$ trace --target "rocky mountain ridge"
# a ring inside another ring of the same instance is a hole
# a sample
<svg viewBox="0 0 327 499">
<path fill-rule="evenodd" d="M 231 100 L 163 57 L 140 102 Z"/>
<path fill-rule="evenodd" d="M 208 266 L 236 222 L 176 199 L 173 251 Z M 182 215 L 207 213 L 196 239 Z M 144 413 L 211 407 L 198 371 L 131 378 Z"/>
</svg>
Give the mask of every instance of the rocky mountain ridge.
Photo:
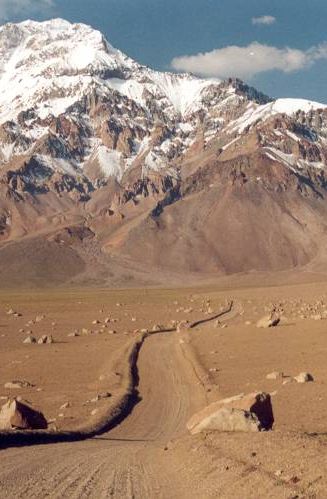
<svg viewBox="0 0 327 499">
<path fill-rule="evenodd" d="M 316 235 L 325 233 L 327 138 L 327 105 L 299 99 L 271 99 L 237 79 L 223 81 L 202 79 L 186 74 L 161 73 L 141 65 L 110 45 L 101 33 L 87 26 L 56 19 L 42 23 L 30 21 L 4 25 L 0 30 L 0 239 L 3 245 L 30 237 L 46 237 L 58 244 L 60 231 L 76 234 L 70 227 L 84 227 L 104 254 L 124 255 L 138 261 L 144 259 L 145 247 L 152 265 L 172 269 L 218 272 L 231 272 L 256 269 L 282 269 L 306 264 L 319 254 Z M 244 233 L 251 234 L 248 244 L 251 255 L 236 255 L 244 239 Z M 263 231 L 270 225 L 272 234 L 267 242 Z M 252 210 L 261 203 L 260 214 Z M 227 212 L 232 222 L 226 224 Z M 76 239 L 84 245 L 84 237 Z"/>
</svg>

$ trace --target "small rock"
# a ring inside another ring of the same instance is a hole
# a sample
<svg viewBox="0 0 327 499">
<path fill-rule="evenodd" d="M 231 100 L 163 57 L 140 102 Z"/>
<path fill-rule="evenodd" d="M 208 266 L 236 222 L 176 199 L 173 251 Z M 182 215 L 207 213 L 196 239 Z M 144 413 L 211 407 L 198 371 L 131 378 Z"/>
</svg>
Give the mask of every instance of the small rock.
<svg viewBox="0 0 327 499">
<path fill-rule="evenodd" d="M 64 403 L 60 408 L 60 410 L 63 410 L 71 407 L 71 404 L 68 402 Z"/>
<path fill-rule="evenodd" d="M 279 324 L 280 320 L 280 318 L 271 314 L 271 315 L 261 318 L 257 323 L 257 327 L 260 328 L 266 328 L 275 327 Z"/>
<path fill-rule="evenodd" d="M 36 386 L 31 383 L 27 381 L 23 380 L 16 380 L 9 382 L 5 383 L 4 388 L 9 389 L 15 389 L 30 388 Z"/>
<path fill-rule="evenodd" d="M 299 376 L 294 377 L 294 378 L 298 383 L 302 383 L 313 382 L 314 380 L 313 376 L 309 373 L 303 372 L 298 375 Z"/>
<path fill-rule="evenodd" d="M 284 374 L 282 372 L 278 372 L 277 371 L 267 374 L 266 379 L 272 380 L 276 380 L 282 378 L 283 378 Z"/>
<path fill-rule="evenodd" d="M 37 343 L 40 344 L 50 344 L 54 343 L 54 339 L 53 339 L 52 335 L 42 335 L 39 339 Z"/>
<path fill-rule="evenodd" d="M 158 324 L 155 324 L 154 326 L 153 324 L 152 331 L 157 332 L 155 331 L 160 331 L 164 329 L 164 327 Z"/>
<path fill-rule="evenodd" d="M 29 336 L 25 338 L 23 342 L 25 344 L 35 344 L 37 342 L 36 338 L 32 336 Z"/>
</svg>

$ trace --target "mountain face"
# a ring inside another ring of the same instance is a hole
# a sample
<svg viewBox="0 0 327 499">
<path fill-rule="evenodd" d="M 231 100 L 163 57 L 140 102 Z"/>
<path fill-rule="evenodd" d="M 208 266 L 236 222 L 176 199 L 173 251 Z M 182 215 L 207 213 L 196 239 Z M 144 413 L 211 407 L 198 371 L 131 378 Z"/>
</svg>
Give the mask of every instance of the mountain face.
<svg viewBox="0 0 327 499">
<path fill-rule="evenodd" d="M 98 276 L 107 283 L 118 278 L 112 264 L 161 269 L 177 272 L 206 272 L 212 275 L 253 270 L 279 270 L 316 264 L 324 260 L 323 246 L 326 228 L 327 105 L 296 99 L 273 100 L 238 80 L 203 80 L 187 74 L 159 73 L 137 63 L 109 44 L 101 33 L 87 26 L 57 19 L 42 23 L 28 21 L 18 24 L 5 24 L 0 31 L 0 280 L 12 283 L 12 274 L 20 275 L 32 282 L 47 281 L 49 267 L 65 268 L 62 280 L 83 274 Z"/>
</svg>

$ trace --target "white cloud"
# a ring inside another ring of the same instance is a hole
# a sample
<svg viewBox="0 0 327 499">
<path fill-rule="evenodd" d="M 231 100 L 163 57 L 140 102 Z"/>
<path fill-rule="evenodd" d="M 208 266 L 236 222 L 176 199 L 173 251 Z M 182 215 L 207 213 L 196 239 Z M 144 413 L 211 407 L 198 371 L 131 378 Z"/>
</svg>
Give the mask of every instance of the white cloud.
<svg viewBox="0 0 327 499">
<path fill-rule="evenodd" d="M 183 71 L 194 73 L 206 77 L 214 77 L 223 78 L 236 76 L 242 78 L 250 78 L 259 73 L 273 70 L 277 70 L 287 73 L 305 69 L 312 65 L 318 60 L 327 59 L 327 42 L 319 46 L 310 48 L 309 50 L 304 51 L 287 47 L 283 48 L 279 48 L 258 43 L 254 42 L 245 47 L 235 46 L 230 46 L 205 53 L 200 53 L 195 55 L 178 57 L 173 59 L 171 65 L 174 70 Z"/>
<path fill-rule="evenodd" d="M 252 19 L 252 24 L 255 25 L 271 25 L 275 23 L 277 19 L 276 18 L 276 17 L 269 15 L 264 15 L 266 16 L 254 17 Z"/>
<path fill-rule="evenodd" d="M 54 0 L 0 0 L 0 21 L 7 21 L 14 17 L 20 17 L 25 16 L 31 14 L 43 14 L 50 10 L 54 5 Z"/>
</svg>

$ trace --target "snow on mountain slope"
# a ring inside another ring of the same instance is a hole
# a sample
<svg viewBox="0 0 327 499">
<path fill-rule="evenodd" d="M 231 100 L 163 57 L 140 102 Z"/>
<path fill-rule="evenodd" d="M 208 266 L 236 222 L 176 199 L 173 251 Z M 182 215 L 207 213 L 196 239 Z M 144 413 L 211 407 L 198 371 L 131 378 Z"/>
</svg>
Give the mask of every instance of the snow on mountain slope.
<svg viewBox="0 0 327 499">
<path fill-rule="evenodd" d="M 46 164 L 48 169 L 74 176 L 92 171 L 92 182 L 97 174 L 101 180 L 113 177 L 120 181 L 128 170 L 135 169 L 143 177 L 152 172 L 172 172 L 175 179 L 186 155 L 193 151 L 202 152 L 214 142 L 219 142 L 223 151 L 235 146 L 234 136 L 246 133 L 248 128 L 279 114 L 293 116 L 300 109 L 306 114 L 327 107 L 319 103 L 298 99 L 280 99 L 273 101 L 238 80 L 225 81 L 201 79 L 189 74 L 162 73 L 141 65 L 112 46 L 100 32 L 84 24 L 72 24 L 59 18 L 45 22 L 26 21 L 19 24 L 5 24 L 0 29 L 0 159 L 4 165 L 10 165 L 18 156 L 30 159 L 35 168 Z M 320 141 L 327 141 L 327 119 L 320 127 Z M 324 155 L 310 152 L 316 164 L 324 163 Z M 283 137 L 290 138 L 292 133 L 296 143 L 303 139 L 288 129 L 288 135 L 283 132 Z M 281 146 L 272 142 L 268 145 L 279 151 Z M 316 137 L 315 133 L 306 131 L 307 136 Z"/>
<path fill-rule="evenodd" d="M 281 98 L 261 106 L 257 106 L 250 103 L 248 108 L 244 115 L 234 122 L 230 124 L 230 130 L 242 132 L 258 120 L 263 120 L 277 114 L 285 114 L 292 117 L 296 112 L 301 111 L 306 113 L 320 109 L 326 109 L 327 105 L 312 101 L 303 99 Z"/>
<path fill-rule="evenodd" d="M 202 90 L 214 82 L 202 80 L 186 75 L 162 74 L 140 65 L 109 44 L 100 32 L 82 24 L 72 24 L 60 19 L 41 23 L 28 21 L 16 25 L 8 24 L 0 28 L 0 109 L 0 123 L 11 119 L 23 109 L 36 106 L 41 117 L 45 118 L 48 114 L 59 115 L 80 98 L 93 86 L 102 86 L 103 91 L 113 89 L 125 95 L 142 106 L 146 106 L 143 94 L 145 89 L 157 97 L 165 97 L 173 107 L 176 113 L 184 113 L 192 107 L 193 102 L 198 102 Z"/>
</svg>

